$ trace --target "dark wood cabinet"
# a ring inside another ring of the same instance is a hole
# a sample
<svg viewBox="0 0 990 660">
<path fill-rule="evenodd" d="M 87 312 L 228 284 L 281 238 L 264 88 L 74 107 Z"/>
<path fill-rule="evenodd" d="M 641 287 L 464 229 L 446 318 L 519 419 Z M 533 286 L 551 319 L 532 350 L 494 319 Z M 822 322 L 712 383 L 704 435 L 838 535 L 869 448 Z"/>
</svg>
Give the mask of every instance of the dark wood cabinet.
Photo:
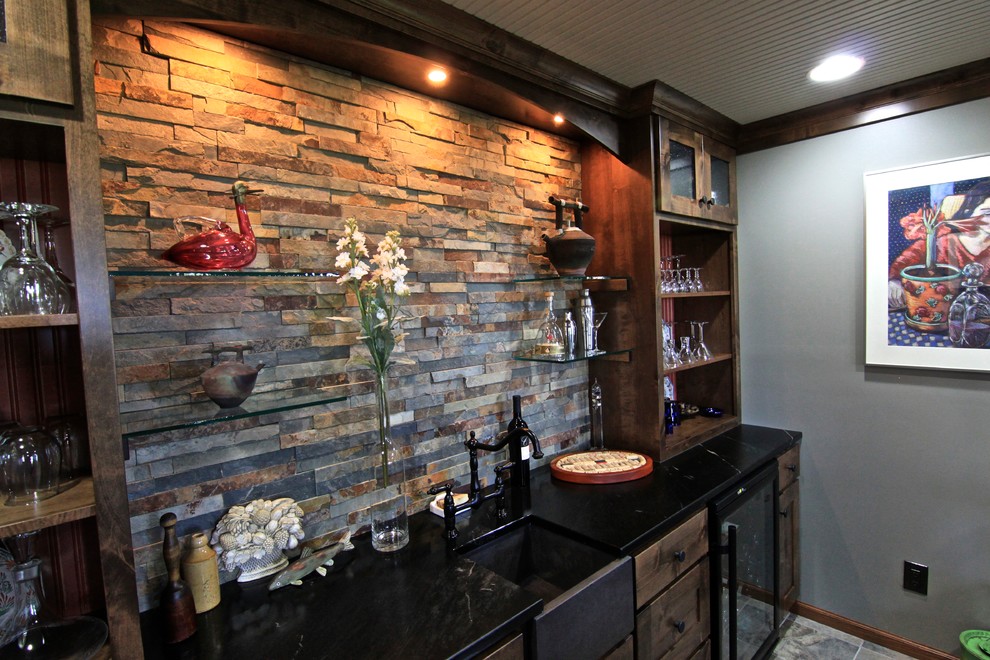
<svg viewBox="0 0 990 660">
<path fill-rule="evenodd" d="M 0 29 L 4 33 L 0 44 L 0 94 L 33 100 L 72 105 L 76 88 L 73 74 L 72 47 L 74 41 L 70 39 L 69 6 L 77 3 L 65 0 L 8 0 L 0 5 Z"/>
<path fill-rule="evenodd" d="M 707 534 L 707 510 L 702 510 L 636 554 L 634 558 L 637 608 L 635 640 L 636 658 L 664 658 L 668 660 L 684 660 L 695 657 L 707 657 L 704 653 L 710 634 L 708 543 Z"/>
<path fill-rule="evenodd" d="M 22 38 L 22 31 L 36 29 L 32 43 L 52 36 L 50 21 L 62 29 L 52 49 L 65 49 L 82 63 L 92 61 L 88 0 L 17 2 L 6 2 L 8 43 L 0 47 L 0 199 L 58 205 L 58 218 L 68 222 L 57 234 L 59 264 L 74 281 L 77 313 L 0 317 L 5 379 L 0 391 L 0 409 L 5 419 L 27 425 L 43 423 L 47 416 L 70 414 L 85 420 L 93 475 L 52 498 L 31 507 L 7 507 L 0 516 L 0 537 L 41 530 L 38 546 L 55 581 L 48 595 L 61 615 L 105 612 L 109 628 L 110 653 L 116 658 L 142 657 L 130 525 L 118 415 L 97 130 L 93 93 L 83 94 L 71 106 L 35 103 L 41 100 L 70 104 L 75 89 L 93 90 L 93 67 L 74 64 L 42 47 L 16 69 L 7 67 L 12 51 L 3 49 Z M 39 78 L 68 78 L 68 96 L 51 95 L 34 87 Z"/>
<path fill-rule="evenodd" d="M 659 146 L 657 178 L 657 211 L 733 224 L 737 222 L 736 199 L 735 151 L 730 147 L 702 133 L 680 125 L 661 116 L 658 120 L 658 142 Z"/>
<path fill-rule="evenodd" d="M 800 444 L 778 458 L 779 482 L 779 512 L 781 517 L 779 524 L 780 565 L 779 570 L 780 599 L 779 616 L 781 623 L 795 604 L 799 595 L 800 577 L 800 549 L 799 544 L 800 498 L 799 482 L 800 470 Z"/>
<path fill-rule="evenodd" d="M 664 166 L 656 145 L 661 138 L 659 117 L 653 114 L 627 121 L 624 137 L 627 145 L 622 160 L 598 145 L 586 145 L 582 153 L 583 199 L 593 210 L 584 217 L 585 230 L 597 239 L 596 254 L 588 273 L 628 277 L 628 290 L 596 302 L 610 317 L 603 330 L 607 344 L 633 348 L 627 359 L 589 365 L 589 376 L 600 383 L 611 436 L 605 441 L 612 446 L 644 452 L 662 461 L 739 423 L 738 316 L 735 225 L 713 221 L 707 210 L 696 218 L 685 212 L 660 212 Z M 664 320 L 672 325 L 677 337 L 690 334 L 689 321 L 704 321 L 704 340 L 714 355 L 711 360 L 678 366 L 664 364 Z M 701 268 L 702 292 L 666 293 L 662 285 L 665 257 L 680 255 L 680 267 Z M 678 401 L 701 408 L 712 407 L 722 410 L 721 417 L 691 416 L 667 434 L 664 423 L 665 376 L 669 378 Z"/>
</svg>

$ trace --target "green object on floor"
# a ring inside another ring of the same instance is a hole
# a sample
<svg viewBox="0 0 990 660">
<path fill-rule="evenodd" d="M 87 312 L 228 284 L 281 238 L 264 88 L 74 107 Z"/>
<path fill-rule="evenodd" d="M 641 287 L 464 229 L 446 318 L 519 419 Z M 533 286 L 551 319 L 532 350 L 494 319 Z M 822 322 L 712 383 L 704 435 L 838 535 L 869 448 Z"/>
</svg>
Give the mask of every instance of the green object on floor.
<svg viewBox="0 0 990 660">
<path fill-rule="evenodd" d="M 961 656 L 962 660 L 990 660 L 990 631 L 978 630 L 968 630 L 962 632 L 959 637 L 963 652 Z"/>
</svg>

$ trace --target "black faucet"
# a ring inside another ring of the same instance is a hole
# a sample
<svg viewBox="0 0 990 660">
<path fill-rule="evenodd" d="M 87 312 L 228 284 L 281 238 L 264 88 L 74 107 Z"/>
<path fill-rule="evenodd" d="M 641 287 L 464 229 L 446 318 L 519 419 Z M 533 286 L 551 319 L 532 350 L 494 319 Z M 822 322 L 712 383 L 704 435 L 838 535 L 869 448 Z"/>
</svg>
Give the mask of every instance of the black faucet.
<svg viewBox="0 0 990 660">
<path fill-rule="evenodd" d="M 493 491 L 482 497 L 479 489 L 475 490 L 472 483 L 472 489 L 469 500 L 459 505 L 455 505 L 452 491 L 454 482 L 449 482 L 432 486 L 427 492 L 432 495 L 436 495 L 443 491 L 445 492 L 443 503 L 445 530 L 444 536 L 451 545 L 459 535 L 456 526 L 456 515 L 463 510 L 479 506 L 484 502 L 494 498 L 496 499 L 495 515 L 497 520 L 504 520 L 508 514 L 505 496 L 505 489 L 504 472 L 513 466 L 512 461 L 506 461 L 495 466 L 495 479 Z M 477 465 L 475 458 L 472 477 L 476 478 Z"/>
<path fill-rule="evenodd" d="M 507 426 L 506 430 L 495 436 L 493 444 L 484 443 L 476 440 L 472 431 L 471 437 L 465 444 L 471 453 L 472 479 L 472 493 L 475 489 L 477 481 L 477 465 L 476 450 L 481 449 L 492 452 L 499 451 L 509 445 L 509 459 L 515 466 L 515 474 L 513 480 L 517 489 L 522 490 L 529 490 L 530 472 L 528 457 L 523 458 L 523 448 L 531 445 L 533 458 L 539 459 L 544 457 L 537 436 L 531 431 L 521 415 L 521 399 L 520 395 L 513 395 L 513 416 Z"/>
</svg>

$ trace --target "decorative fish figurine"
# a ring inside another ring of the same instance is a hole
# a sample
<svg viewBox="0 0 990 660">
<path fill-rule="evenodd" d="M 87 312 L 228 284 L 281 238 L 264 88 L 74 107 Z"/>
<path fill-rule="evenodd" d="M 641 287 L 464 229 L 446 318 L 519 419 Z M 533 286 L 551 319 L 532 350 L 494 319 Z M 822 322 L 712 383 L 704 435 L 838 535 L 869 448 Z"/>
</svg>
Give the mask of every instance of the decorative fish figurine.
<svg viewBox="0 0 990 660">
<path fill-rule="evenodd" d="M 300 586 L 303 578 L 314 571 L 325 577 L 327 572 L 326 567 L 333 565 L 333 558 L 342 551 L 351 550 L 355 547 L 350 542 L 350 531 L 347 531 L 338 541 L 324 548 L 314 551 L 307 547 L 303 551 L 299 558 L 292 562 L 273 579 L 269 586 L 270 591 L 289 585 Z"/>
<path fill-rule="evenodd" d="M 175 226 L 180 235 L 185 234 L 186 224 L 197 225 L 203 229 L 199 233 L 185 237 L 162 254 L 163 258 L 183 266 L 195 269 L 211 270 L 227 268 L 236 269 L 249 265 L 255 259 L 257 252 L 256 240 L 245 205 L 245 195 L 259 193 L 263 191 L 249 189 L 243 181 L 237 181 L 232 185 L 233 195 L 240 233 L 235 231 L 223 221 L 196 216 L 183 216 L 175 219 Z"/>
</svg>

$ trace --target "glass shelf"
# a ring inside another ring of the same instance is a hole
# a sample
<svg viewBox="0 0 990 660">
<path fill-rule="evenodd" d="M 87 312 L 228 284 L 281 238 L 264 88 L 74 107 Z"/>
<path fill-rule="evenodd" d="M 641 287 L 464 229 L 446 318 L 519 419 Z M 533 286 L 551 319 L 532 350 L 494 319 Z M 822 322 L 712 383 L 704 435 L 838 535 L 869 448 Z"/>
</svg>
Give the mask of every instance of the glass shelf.
<svg viewBox="0 0 990 660">
<path fill-rule="evenodd" d="M 530 350 L 514 353 L 512 357 L 515 360 L 554 363 L 571 363 L 594 359 L 603 357 L 627 354 L 631 353 L 631 349 L 619 349 L 617 350 L 600 350 L 588 353 L 574 354 L 560 354 L 556 355 L 540 354 L 534 353 Z"/>
<path fill-rule="evenodd" d="M 325 391 L 302 390 L 255 393 L 238 407 L 223 409 L 211 401 L 205 401 L 176 406 L 129 412 L 121 415 L 122 438 L 127 439 L 170 431 L 200 427 L 208 425 L 338 402 L 348 398 Z"/>
<path fill-rule="evenodd" d="M 136 277 L 194 279 L 233 278 L 314 278 L 319 279 L 336 278 L 340 275 L 335 272 L 319 270 L 285 269 L 281 270 L 218 270 L 200 271 L 145 268 L 118 268 L 108 270 L 110 277 Z"/>
<path fill-rule="evenodd" d="M 516 283 L 541 282 L 562 280 L 567 281 L 623 281 L 629 278 L 618 276 L 592 276 L 570 275 L 561 276 L 557 275 L 552 276 L 547 275 L 545 276 L 537 276 L 526 278 L 518 278 L 511 280 Z"/>
</svg>

